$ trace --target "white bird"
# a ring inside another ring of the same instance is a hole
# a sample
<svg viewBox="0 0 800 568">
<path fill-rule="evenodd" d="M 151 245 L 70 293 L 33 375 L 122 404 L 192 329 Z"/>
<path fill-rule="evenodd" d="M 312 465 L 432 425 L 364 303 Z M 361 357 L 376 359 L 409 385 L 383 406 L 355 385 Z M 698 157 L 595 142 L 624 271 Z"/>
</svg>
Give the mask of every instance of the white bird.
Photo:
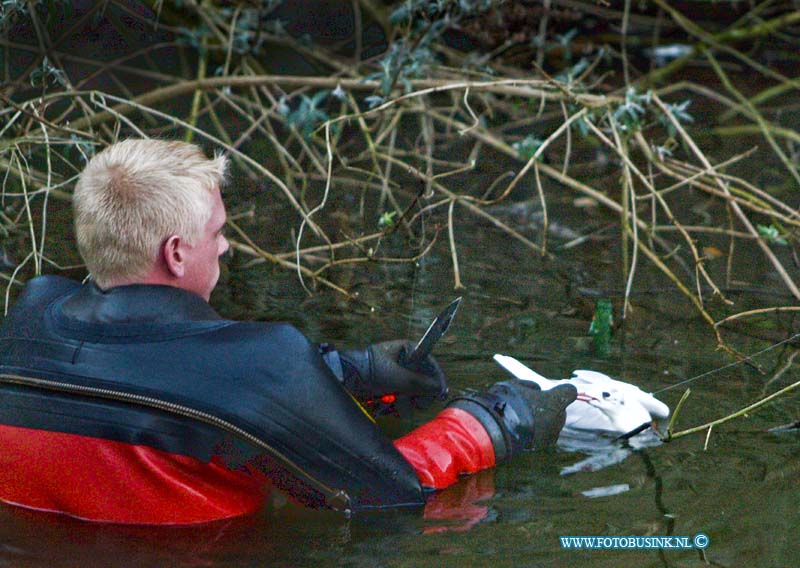
<svg viewBox="0 0 800 568">
<path fill-rule="evenodd" d="M 537 373 L 513 357 L 495 354 L 494 360 L 518 379 L 535 382 L 543 390 L 548 390 L 560 384 L 569 383 L 576 387 L 578 391 L 577 399 L 567 407 L 565 429 L 601 431 L 620 435 L 630 433 L 644 425 L 667 418 L 670 412 L 668 406 L 634 385 L 613 379 L 604 374 L 588 370 L 575 370 L 570 379 L 556 381 L 548 379 Z"/>
</svg>

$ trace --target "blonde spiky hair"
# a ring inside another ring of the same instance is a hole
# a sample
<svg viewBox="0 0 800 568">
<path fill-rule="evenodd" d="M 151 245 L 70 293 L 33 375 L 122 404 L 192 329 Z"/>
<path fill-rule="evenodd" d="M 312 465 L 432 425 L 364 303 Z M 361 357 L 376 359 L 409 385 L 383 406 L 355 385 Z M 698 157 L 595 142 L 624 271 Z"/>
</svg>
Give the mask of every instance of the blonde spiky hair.
<svg viewBox="0 0 800 568">
<path fill-rule="evenodd" d="M 115 282 L 135 279 L 144 276 L 155 263 L 161 243 L 174 233 L 194 245 L 210 217 L 213 192 L 225 182 L 227 158 L 220 155 L 208 159 L 199 147 L 184 142 L 143 139 L 130 139 L 112 145 L 91 159 L 82 173 L 74 191 L 73 202 L 78 249 L 98 286 L 105 288 Z"/>
</svg>

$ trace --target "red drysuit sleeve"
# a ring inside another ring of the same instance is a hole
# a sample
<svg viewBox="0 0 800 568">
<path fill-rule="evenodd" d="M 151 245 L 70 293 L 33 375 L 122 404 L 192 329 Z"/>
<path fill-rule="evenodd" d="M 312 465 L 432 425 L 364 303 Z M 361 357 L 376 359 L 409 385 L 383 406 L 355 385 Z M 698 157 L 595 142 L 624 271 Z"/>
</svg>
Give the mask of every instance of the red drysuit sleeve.
<svg viewBox="0 0 800 568">
<path fill-rule="evenodd" d="M 395 445 L 401 453 L 413 466 L 422 485 L 429 488 L 442 489 L 456 482 L 460 475 L 472 474 L 495 465 L 495 454 L 491 439 L 481 423 L 468 412 L 457 408 L 447 408 L 437 415 L 434 419 L 395 441 Z"/>
</svg>

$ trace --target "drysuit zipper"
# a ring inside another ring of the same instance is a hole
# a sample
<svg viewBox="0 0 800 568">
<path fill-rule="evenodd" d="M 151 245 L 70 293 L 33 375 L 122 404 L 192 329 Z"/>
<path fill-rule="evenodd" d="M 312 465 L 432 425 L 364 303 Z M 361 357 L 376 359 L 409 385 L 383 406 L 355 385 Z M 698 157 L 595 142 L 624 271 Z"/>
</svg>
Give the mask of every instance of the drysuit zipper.
<svg viewBox="0 0 800 568">
<path fill-rule="evenodd" d="M 324 496 L 327 505 L 334 510 L 350 513 L 350 499 L 345 491 L 333 489 L 310 475 L 269 444 L 258 437 L 227 421 L 206 412 L 156 398 L 108 389 L 78 385 L 45 379 L 29 377 L 13 374 L 0 374 L 0 382 L 88 396 L 126 402 L 157 409 L 203 422 L 239 437 L 263 449 L 282 463 L 295 475 L 305 480 Z"/>
</svg>

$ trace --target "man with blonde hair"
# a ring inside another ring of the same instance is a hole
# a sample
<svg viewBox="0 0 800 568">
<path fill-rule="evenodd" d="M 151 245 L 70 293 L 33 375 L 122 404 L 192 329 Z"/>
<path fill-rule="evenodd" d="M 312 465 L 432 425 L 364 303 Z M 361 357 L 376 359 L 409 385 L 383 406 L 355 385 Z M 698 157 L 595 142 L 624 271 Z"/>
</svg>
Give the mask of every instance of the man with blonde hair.
<svg viewBox="0 0 800 568">
<path fill-rule="evenodd" d="M 189 277 L 191 284 L 179 286 L 194 292 L 208 300 L 218 274 L 200 275 L 184 275 L 179 271 L 204 266 L 217 267 L 216 259 L 229 248 L 221 232 L 226 218 L 219 190 L 225 180 L 227 160 L 223 155 L 209 161 L 198 147 L 184 143 L 153 140 L 128 140 L 111 146 L 88 164 L 81 176 L 74 193 L 75 227 L 79 249 L 96 284 L 103 289 L 135 282 L 176 285 L 177 279 Z M 183 256 L 197 252 L 195 248 L 208 222 L 218 247 L 202 251 L 211 255 L 212 262 L 185 262 Z"/>
<path fill-rule="evenodd" d="M 224 157 L 207 158 L 198 147 L 180 142 L 129 139 L 112 145 L 89 161 L 74 191 L 76 241 L 93 279 L 82 285 L 57 275 L 33 278 L 0 327 L 0 501 L 96 521 L 153 524 L 187 524 L 233 517 L 258 510 L 269 486 L 276 486 L 303 504 L 347 510 L 422 505 L 426 490 L 446 488 L 460 476 L 490 467 L 526 449 L 553 443 L 564 422 L 564 408 L 576 397 L 575 389 L 568 386 L 543 393 L 534 385 L 514 380 L 496 383 L 488 391 L 456 398 L 432 420 L 393 443 L 382 434 L 361 403 L 374 412 L 391 410 L 391 400 L 423 401 L 442 397 L 448 392 L 443 373 L 432 356 L 410 369 L 398 363 L 407 341 L 386 341 L 363 349 L 337 350 L 326 344 L 316 345 L 288 324 L 231 321 L 221 318 L 207 303 L 219 277 L 219 259 L 229 248 L 223 232 L 226 214 L 220 191 L 227 165 Z"/>
</svg>

